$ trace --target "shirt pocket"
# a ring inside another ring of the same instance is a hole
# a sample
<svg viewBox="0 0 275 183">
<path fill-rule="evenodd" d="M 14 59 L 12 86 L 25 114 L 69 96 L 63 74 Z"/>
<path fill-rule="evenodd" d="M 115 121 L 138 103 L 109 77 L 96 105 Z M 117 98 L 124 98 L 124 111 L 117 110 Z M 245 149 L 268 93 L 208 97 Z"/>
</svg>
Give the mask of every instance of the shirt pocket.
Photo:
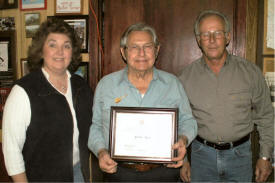
<svg viewBox="0 0 275 183">
<path fill-rule="evenodd" d="M 228 93 L 229 99 L 228 103 L 229 102 L 234 107 L 250 107 L 251 103 L 252 94 L 251 93 L 249 90 L 250 89 L 240 89 L 238 90 L 232 90 Z"/>
</svg>

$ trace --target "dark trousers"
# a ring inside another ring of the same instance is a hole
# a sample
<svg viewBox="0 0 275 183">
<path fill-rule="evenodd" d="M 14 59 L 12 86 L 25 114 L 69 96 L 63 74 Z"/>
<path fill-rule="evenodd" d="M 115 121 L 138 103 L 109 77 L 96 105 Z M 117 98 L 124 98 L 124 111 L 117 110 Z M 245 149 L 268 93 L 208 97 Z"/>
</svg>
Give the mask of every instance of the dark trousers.
<svg viewBox="0 0 275 183">
<path fill-rule="evenodd" d="M 104 181 L 107 182 L 177 182 L 181 179 L 180 178 L 179 168 L 175 169 L 176 168 L 168 168 L 164 166 L 157 167 L 147 171 L 141 172 L 139 172 L 133 169 L 122 167 L 118 165 L 117 170 L 117 172 L 113 174 L 104 173 Z"/>
</svg>

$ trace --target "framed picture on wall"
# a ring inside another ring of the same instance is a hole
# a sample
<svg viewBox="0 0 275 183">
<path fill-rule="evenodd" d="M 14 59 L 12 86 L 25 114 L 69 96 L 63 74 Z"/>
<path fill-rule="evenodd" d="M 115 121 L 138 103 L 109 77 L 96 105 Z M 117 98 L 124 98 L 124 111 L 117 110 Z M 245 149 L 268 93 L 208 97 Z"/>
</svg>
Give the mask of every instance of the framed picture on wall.
<svg viewBox="0 0 275 183">
<path fill-rule="evenodd" d="M 26 75 L 30 72 L 28 67 L 28 63 L 26 58 L 22 58 L 21 61 L 20 65 L 21 63 L 21 77 L 22 77 Z"/>
<path fill-rule="evenodd" d="M 15 42 L 14 38 L 15 34 L 15 31 L 11 30 L 7 31 L 0 31 L 0 61 L 1 59 L 0 66 L 0 72 L 5 72 L 9 71 L 10 68 L 11 70 L 15 62 L 14 57 L 15 59 Z"/>
<path fill-rule="evenodd" d="M 82 41 L 81 52 L 83 53 L 87 53 L 88 51 L 88 15 L 76 15 L 74 16 L 48 16 L 48 18 L 60 18 L 62 19 L 74 28 L 74 29 L 78 34 L 80 38 Z"/>
<path fill-rule="evenodd" d="M 0 31 L 0 87 L 11 87 L 13 84 L 15 78 L 16 80 L 16 48 L 15 31 L 13 30 L 10 30 L 6 31 Z"/>
<path fill-rule="evenodd" d="M 33 37 L 35 33 L 38 29 L 40 25 L 40 13 L 26 13 L 25 16 L 25 26 L 26 36 L 27 38 L 31 38 Z"/>
<path fill-rule="evenodd" d="M 42 10 L 47 8 L 47 0 L 19 0 L 20 2 L 20 10 L 24 11 L 29 10 Z"/>
<path fill-rule="evenodd" d="M 0 71 L 8 71 L 8 69 L 10 65 L 11 60 L 9 52 L 10 51 L 9 44 L 10 46 L 10 42 L 9 40 L 1 39 L 0 40 L 0 51 L 1 49 L 0 56 Z"/>
<path fill-rule="evenodd" d="M 0 31 L 2 31 L 15 30 L 15 21 L 14 17 L 0 17 Z"/>
<path fill-rule="evenodd" d="M 77 14 L 81 14 L 82 12 L 82 6 L 83 0 L 55 0 L 55 13 L 56 15 L 60 15 Z"/>
<path fill-rule="evenodd" d="M 89 77 L 88 74 L 89 73 L 88 70 L 88 62 L 81 62 L 76 72 L 74 73 L 82 77 L 88 82 Z"/>
<path fill-rule="evenodd" d="M 273 17 L 275 16 L 274 13 L 273 6 L 274 8 L 274 0 L 273 3 L 269 0 L 265 0 L 264 3 L 264 31 L 263 48 L 263 54 L 266 55 L 274 55 L 275 53 L 275 42 L 274 37 L 275 39 L 274 30 L 275 30 L 274 25 L 275 18 Z"/>
<path fill-rule="evenodd" d="M 0 0 L 0 10 L 7 9 L 14 9 L 18 7 L 18 0 Z"/>
</svg>

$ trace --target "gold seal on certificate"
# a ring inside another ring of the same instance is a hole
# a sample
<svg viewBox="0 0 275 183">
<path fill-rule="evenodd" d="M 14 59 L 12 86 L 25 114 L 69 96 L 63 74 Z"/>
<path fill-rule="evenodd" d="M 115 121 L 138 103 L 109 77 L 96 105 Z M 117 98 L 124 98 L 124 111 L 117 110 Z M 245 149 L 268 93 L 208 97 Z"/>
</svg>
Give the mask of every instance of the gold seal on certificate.
<svg viewBox="0 0 275 183">
<path fill-rule="evenodd" d="M 154 162 L 155 163 L 171 163 L 175 153 L 172 147 L 177 140 L 177 130 L 178 108 L 155 108 L 133 107 L 116 107 L 112 106 L 111 109 L 110 134 L 110 150 L 111 158 L 122 161 Z"/>
</svg>

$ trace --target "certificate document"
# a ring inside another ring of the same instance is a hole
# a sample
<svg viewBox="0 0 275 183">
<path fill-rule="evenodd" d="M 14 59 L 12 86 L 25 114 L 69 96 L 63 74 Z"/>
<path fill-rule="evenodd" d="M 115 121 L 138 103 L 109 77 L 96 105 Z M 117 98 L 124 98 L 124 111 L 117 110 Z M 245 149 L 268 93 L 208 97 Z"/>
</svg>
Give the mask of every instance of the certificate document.
<svg viewBox="0 0 275 183">
<path fill-rule="evenodd" d="M 146 108 L 112 107 L 111 110 L 110 142 L 111 157 L 114 159 L 129 161 L 143 161 L 164 162 L 171 162 L 171 160 L 174 156 L 174 152 L 172 149 L 172 145 L 176 142 L 177 122 L 177 109 L 173 108 Z"/>
</svg>

